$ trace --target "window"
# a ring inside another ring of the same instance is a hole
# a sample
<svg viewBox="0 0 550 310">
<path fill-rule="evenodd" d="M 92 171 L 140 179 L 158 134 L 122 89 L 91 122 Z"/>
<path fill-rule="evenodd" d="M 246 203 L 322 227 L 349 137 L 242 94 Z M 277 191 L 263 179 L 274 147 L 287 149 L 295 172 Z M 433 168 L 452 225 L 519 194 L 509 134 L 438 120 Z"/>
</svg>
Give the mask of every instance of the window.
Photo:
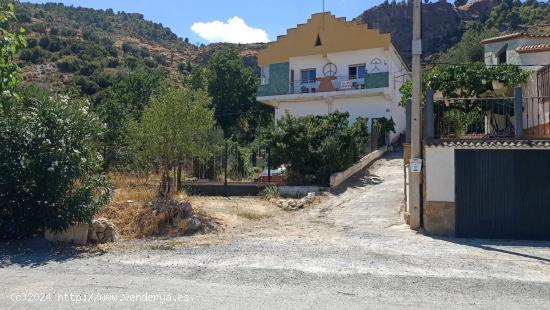
<svg viewBox="0 0 550 310">
<path fill-rule="evenodd" d="M 349 78 L 350 80 L 361 79 L 365 78 L 366 70 L 365 64 L 360 64 L 362 65 L 355 65 L 349 66 Z"/>
<path fill-rule="evenodd" d="M 497 64 L 506 64 L 507 62 L 507 52 L 508 44 L 505 44 L 495 55 L 497 59 Z"/>
<path fill-rule="evenodd" d="M 261 85 L 265 85 L 269 84 L 269 72 L 270 74 L 269 66 L 263 66 L 265 67 L 261 67 Z"/>
<path fill-rule="evenodd" d="M 316 69 L 308 69 L 304 70 L 301 70 L 301 81 L 303 84 L 310 83 L 315 83 L 316 81 Z"/>
</svg>

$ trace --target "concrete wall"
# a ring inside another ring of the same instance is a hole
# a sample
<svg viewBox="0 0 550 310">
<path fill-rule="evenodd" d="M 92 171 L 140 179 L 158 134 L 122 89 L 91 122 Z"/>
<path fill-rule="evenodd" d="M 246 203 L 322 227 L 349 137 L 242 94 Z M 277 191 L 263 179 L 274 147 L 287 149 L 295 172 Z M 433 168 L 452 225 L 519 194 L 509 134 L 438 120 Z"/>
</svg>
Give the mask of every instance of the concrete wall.
<svg viewBox="0 0 550 310">
<path fill-rule="evenodd" d="M 424 162 L 425 168 L 424 206 L 423 211 L 424 228 L 428 234 L 440 236 L 454 236 L 455 232 L 455 217 L 454 213 L 455 193 L 455 149 L 447 147 L 425 147 L 425 158 Z"/>
<path fill-rule="evenodd" d="M 331 175 L 330 180 L 330 187 L 332 188 L 337 186 L 341 184 L 349 178 L 357 173 L 376 160 L 383 156 L 383 155 L 387 150 L 386 146 L 384 148 L 375 151 L 363 157 L 360 161 L 344 171 L 335 173 Z"/>
<path fill-rule="evenodd" d="M 438 201 L 455 202 L 455 182 L 454 178 L 455 174 L 455 157 L 454 153 L 455 149 L 446 147 L 425 147 L 425 162 L 426 184 L 426 192 L 425 201 Z"/>
<path fill-rule="evenodd" d="M 283 197 L 303 197 L 307 195 L 309 193 L 314 192 L 316 193 L 321 191 L 325 188 L 322 188 L 318 186 L 279 186 L 278 189 L 278 193 Z"/>
</svg>

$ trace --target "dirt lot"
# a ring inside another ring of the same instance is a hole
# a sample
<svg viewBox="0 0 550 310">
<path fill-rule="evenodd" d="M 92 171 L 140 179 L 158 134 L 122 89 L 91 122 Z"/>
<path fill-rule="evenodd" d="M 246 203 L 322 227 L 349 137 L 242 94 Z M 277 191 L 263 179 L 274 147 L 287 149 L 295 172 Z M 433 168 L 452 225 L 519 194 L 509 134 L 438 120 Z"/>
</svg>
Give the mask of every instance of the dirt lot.
<svg viewBox="0 0 550 310">
<path fill-rule="evenodd" d="M 225 229 L 213 234 L 157 240 L 140 240 L 126 241 L 110 249 L 93 253 L 74 253 L 40 243 L 29 245 L 2 245 L 0 253 L 0 308 L 50 309 L 67 308 L 121 308 L 144 309 L 156 308 L 191 309 L 268 309 L 272 308 L 305 309 L 426 308 L 460 309 L 465 308 L 550 308 L 550 242 L 542 242 L 433 238 L 408 230 L 403 223 L 400 211 L 403 194 L 402 162 L 395 153 L 375 163 L 369 170 L 352 181 L 338 193 L 325 197 L 320 204 L 297 212 L 285 212 L 268 204 L 264 206 L 245 198 L 232 199 L 218 198 L 197 208 L 214 215 L 225 223 Z M 20 301 L 29 294 L 50 294 L 50 301 Z"/>
</svg>

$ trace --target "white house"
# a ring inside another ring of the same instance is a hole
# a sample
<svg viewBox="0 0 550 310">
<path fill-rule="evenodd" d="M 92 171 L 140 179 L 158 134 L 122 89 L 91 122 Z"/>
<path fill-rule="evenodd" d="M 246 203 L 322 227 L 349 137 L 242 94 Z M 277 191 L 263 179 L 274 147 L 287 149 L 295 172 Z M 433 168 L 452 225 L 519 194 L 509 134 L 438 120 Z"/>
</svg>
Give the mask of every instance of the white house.
<svg viewBox="0 0 550 310">
<path fill-rule="evenodd" d="M 542 35 L 536 35 L 524 33 L 515 33 L 486 39 L 480 42 L 484 47 L 484 56 L 486 65 L 519 65 L 524 69 L 532 72 L 527 85 L 524 90 L 524 96 L 532 97 L 543 96 L 550 96 L 550 87 L 540 87 L 550 83 L 549 77 L 544 77 L 543 72 L 546 66 L 550 65 L 550 34 Z"/>
<path fill-rule="evenodd" d="M 401 98 L 399 88 L 409 77 L 408 68 L 392 43 L 390 34 L 382 34 L 376 29 L 369 29 L 367 25 L 349 22 L 344 18 L 337 18 L 329 13 L 313 14 L 307 23 L 288 30 L 286 35 L 280 37 L 259 53 L 258 60 L 262 74 L 262 84 L 258 90 L 258 101 L 274 107 L 276 119 L 280 119 L 286 113 L 296 116 L 327 114 L 334 111 L 349 112 L 351 123 L 358 117 L 366 117 L 370 119 L 383 118 L 394 118 L 397 133 L 390 136 L 390 140 L 405 129 L 405 109 L 398 104 Z"/>
</svg>

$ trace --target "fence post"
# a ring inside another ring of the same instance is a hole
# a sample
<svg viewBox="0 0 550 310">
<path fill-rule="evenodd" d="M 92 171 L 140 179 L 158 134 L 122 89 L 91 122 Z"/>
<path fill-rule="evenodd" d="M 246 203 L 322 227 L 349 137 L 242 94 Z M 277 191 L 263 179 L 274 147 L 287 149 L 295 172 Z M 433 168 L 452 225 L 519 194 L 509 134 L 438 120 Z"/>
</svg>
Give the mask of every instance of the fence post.
<svg viewBox="0 0 550 310">
<path fill-rule="evenodd" d="M 522 88 L 517 86 L 514 90 L 514 102 L 515 124 L 515 137 L 518 138 L 522 138 L 523 136 L 523 101 Z"/>
<path fill-rule="evenodd" d="M 224 195 L 227 196 L 227 180 L 228 162 L 228 143 L 226 138 L 225 142 L 224 153 L 224 163 L 223 161 L 224 167 Z"/>
<path fill-rule="evenodd" d="M 433 139 L 434 137 L 434 100 L 433 96 L 434 96 L 433 90 L 429 89 L 426 92 L 426 102 L 425 106 L 424 125 L 424 131 L 425 139 Z"/>
<path fill-rule="evenodd" d="M 405 143 L 410 144 L 411 142 L 411 109 L 412 105 L 411 100 L 408 100 L 405 107 L 406 111 L 406 128 L 405 139 Z"/>
<path fill-rule="evenodd" d="M 267 151 L 267 162 L 268 180 L 269 185 L 271 182 L 271 165 L 270 160 L 271 162 L 271 156 L 270 149 L 268 146 Z"/>
</svg>

